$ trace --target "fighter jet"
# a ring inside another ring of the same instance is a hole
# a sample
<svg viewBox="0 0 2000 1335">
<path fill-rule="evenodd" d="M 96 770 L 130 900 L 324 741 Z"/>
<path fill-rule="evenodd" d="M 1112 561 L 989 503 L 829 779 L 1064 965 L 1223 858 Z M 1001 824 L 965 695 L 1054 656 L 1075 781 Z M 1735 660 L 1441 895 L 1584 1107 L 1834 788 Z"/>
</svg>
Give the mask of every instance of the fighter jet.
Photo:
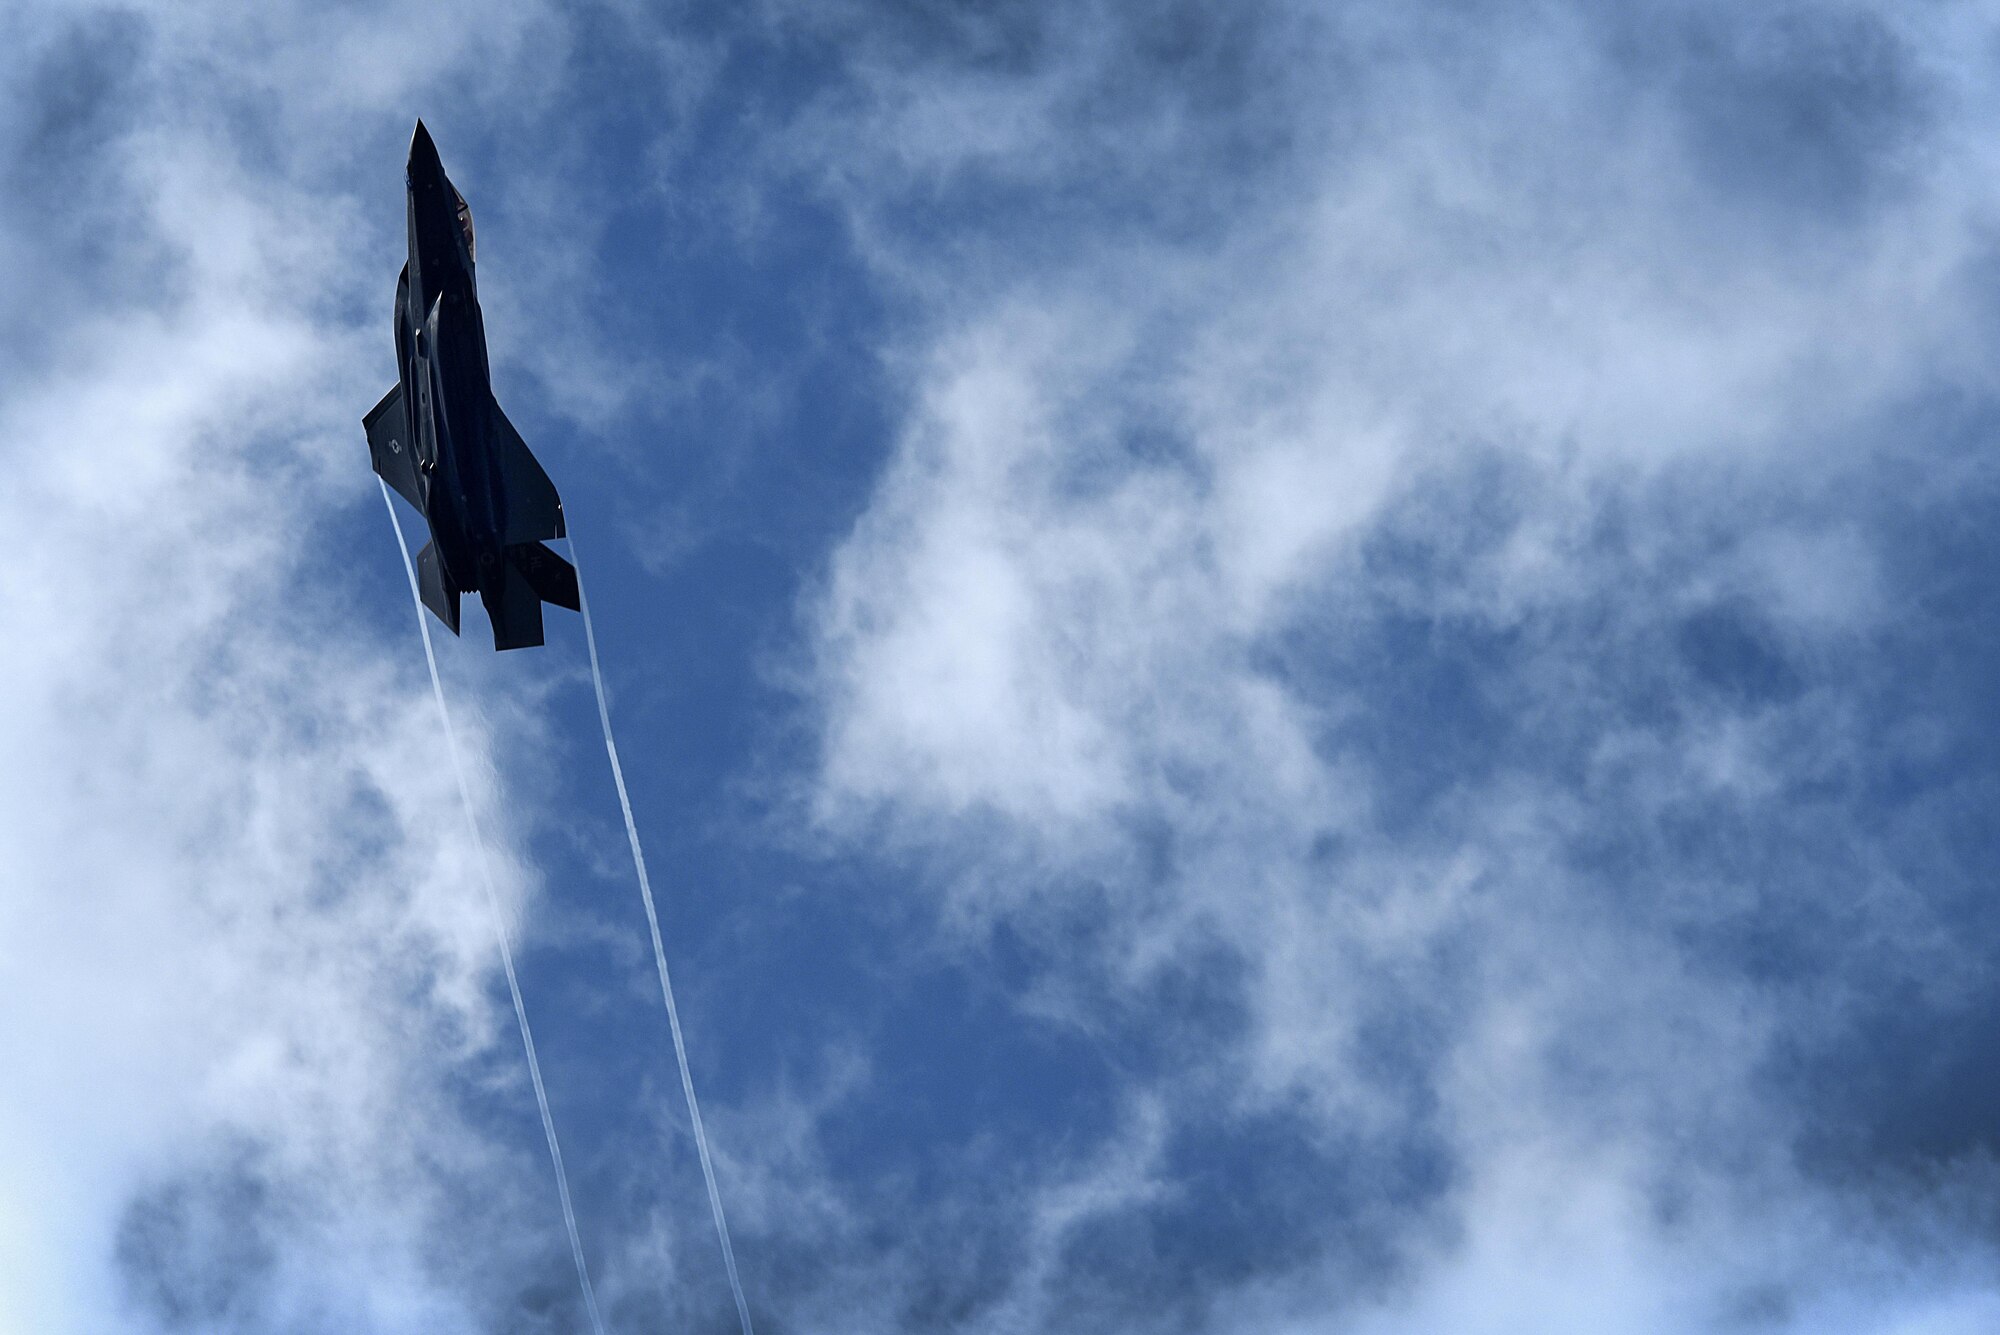
<svg viewBox="0 0 2000 1335">
<path fill-rule="evenodd" d="M 374 471 L 425 516 L 432 538 L 416 559 L 422 603 L 457 635 L 461 593 L 477 590 L 485 606 L 498 651 L 543 644 L 543 601 L 576 611 L 580 605 L 575 570 L 543 542 L 566 534 L 562 505 L 557 490 L 493 397 L 474 267 L 474 231 L 470 208 L 446 175 L 431 135 L 417 122 L 406 167 L 408 260 L 396 285 L 394 326 L 400 380 L 363 419 Z"/>
</svg>

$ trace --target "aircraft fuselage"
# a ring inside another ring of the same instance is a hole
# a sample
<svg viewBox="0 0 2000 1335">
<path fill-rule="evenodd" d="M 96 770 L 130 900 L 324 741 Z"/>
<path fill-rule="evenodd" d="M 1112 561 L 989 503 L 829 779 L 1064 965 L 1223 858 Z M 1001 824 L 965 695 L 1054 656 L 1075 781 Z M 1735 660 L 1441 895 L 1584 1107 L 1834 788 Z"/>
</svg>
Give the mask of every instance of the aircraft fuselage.
<svg viewBox="0 0 2000 1335">
<path fill-rule="evenodd" d="M 559 493 L 492 396 L 483 318 L 477 296 L 470 210 L 444 173 L 435 145 L 420 121 L 413 136 L 406 174 L 408 259 L 397 285 L 394 325 L 399 382 L 363 419 L 375 470 L 383 482 L 423 512 L 432 537 L 414 562 L 421 602 L 456 633 L 459 628 L 459 595 L 477 590 L 501 650 L 543 643 L 543 602 L 575 610 L 580 606 L 573 567 L 543 544 L 567 533 Z"/>
<path fill-rule="evenodd" d="M 431 524 L 448 579 L 459 589 L 483 591 L 498 575 L 506 521 L 504 491 L 488 442 L 494 438 L 489 410 L 493 402 L 483 320 L 477 297 L 472 241 L 460 219 L 459 203 L 428 133 L 420 128 L 413 142 L 407 175 L 409 278 L 399 292 L 397 337 L 419 466 L 427 480 Z"/>
</svg>

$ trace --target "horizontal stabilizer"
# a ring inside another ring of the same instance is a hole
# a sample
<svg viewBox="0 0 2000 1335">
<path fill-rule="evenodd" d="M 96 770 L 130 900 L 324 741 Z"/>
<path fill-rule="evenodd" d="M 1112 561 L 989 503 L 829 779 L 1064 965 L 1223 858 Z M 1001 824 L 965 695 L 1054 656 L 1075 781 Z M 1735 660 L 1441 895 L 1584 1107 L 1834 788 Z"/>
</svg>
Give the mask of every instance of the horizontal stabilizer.
<svg viewBox="0 0 2000 1335">
<path fill-rule="evenodd" d="M 539 542 L 512 545 L 504 549 L 502 576 L 496 583 L 480 590 L 493 627 L 496 650 L 537 646 L 544 643 L 543 602 L 578 611 L 580 603 L 576 572 L 569 562 Z"/>
<path fill-rule="evenodd" d="M 421 602 L 433 613 L 456 635 L 460 633 L 460 592 L 451 586 L 445 575 L 442 561 L 433 542 L 426 545 L 417 557 L 418 580 Z"/>
<path fill-rule="evenodd" d="M 510 564 L 521 573 L 540 600 L 574 611 L 580 609 L 576 571 L 569 562 L 540 542 L 513 545 L 506 549 L 506 556 Z"/>
<path fill-rule="evenodd" d="M 547 474 L 496 402 L 491 405 L 497 450 L 506 498 L 505 544 L 512 545 L 564 537 L 566 532 L 560 497 Z"/>
<path fill-rule="evenodd" d="M 414 444 L 410 438 L 404 396 L 399 381 L 363 419 L 374 470 L 384 481 L 420 511 L 425 509 L 425 499 L 417 474 Z"/>
</svg>

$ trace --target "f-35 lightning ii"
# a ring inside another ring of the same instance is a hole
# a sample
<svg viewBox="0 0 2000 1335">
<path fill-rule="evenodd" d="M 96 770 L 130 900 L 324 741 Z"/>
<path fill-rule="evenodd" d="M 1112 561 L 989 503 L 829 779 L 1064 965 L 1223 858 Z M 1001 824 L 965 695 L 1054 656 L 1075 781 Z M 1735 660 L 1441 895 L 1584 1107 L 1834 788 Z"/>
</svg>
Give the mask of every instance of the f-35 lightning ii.
<svg viewBox="0 0 2000 1335">
<path fill-rule="evenodd" d="M 449 181 L 429 132 L 417 122 L 407 165 L 408 260 L 397 283 L 394 320 L 399 383 L 363 418 L 374 469 L 387 484 L 423 513 L 432 538 L 416 559 L 422 603 L 457 635 L 461 593 L 477 590 L 486 608 L 498 651 L 543 644 L 543 601 L 577 611 L 579 600 L 575 569 L 543 542 L 566 534 L 558 491 L 492 396 L 483 320 L 476 294 L 473 221 L 467 203 Z"/>
</svg>

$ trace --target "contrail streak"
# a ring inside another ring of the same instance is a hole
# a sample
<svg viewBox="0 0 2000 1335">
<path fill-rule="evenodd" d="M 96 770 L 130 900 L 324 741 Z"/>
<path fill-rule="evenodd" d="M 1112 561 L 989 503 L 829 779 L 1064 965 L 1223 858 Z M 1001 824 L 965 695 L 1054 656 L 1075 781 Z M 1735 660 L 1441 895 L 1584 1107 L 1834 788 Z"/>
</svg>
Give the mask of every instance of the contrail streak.
<svg viewBox="0 0 2000 1335">
<path fill-rule="evenodd" d="M 574 536 L 569 537 L 570 558 L 577 571 L 580 602 L 599 717 L 647 919 L 656 966 L 701 1169 L 732 1295 L 736 1306 L 743 1335 L 754 1335 L 751 1318 L 739 1276 L 691 1073 L 664 950 L 655 903 L 612 730 L 591 615 Z"/>
<path fill-rule="evenodd" d="M 516 971 L 508 934 L 486 855 L 486 847 L 455 741 L 415 570 L 388 487 L 378 478 L 408 578 L 447 748 L 475 848 L 485 897 L 499 944 L 505 974 L 554 1171 L 560 1205 L 577 1274 L 593 1332 L 606 1335 L 584 1256 L 561 1151 Z"/>
</svg>

